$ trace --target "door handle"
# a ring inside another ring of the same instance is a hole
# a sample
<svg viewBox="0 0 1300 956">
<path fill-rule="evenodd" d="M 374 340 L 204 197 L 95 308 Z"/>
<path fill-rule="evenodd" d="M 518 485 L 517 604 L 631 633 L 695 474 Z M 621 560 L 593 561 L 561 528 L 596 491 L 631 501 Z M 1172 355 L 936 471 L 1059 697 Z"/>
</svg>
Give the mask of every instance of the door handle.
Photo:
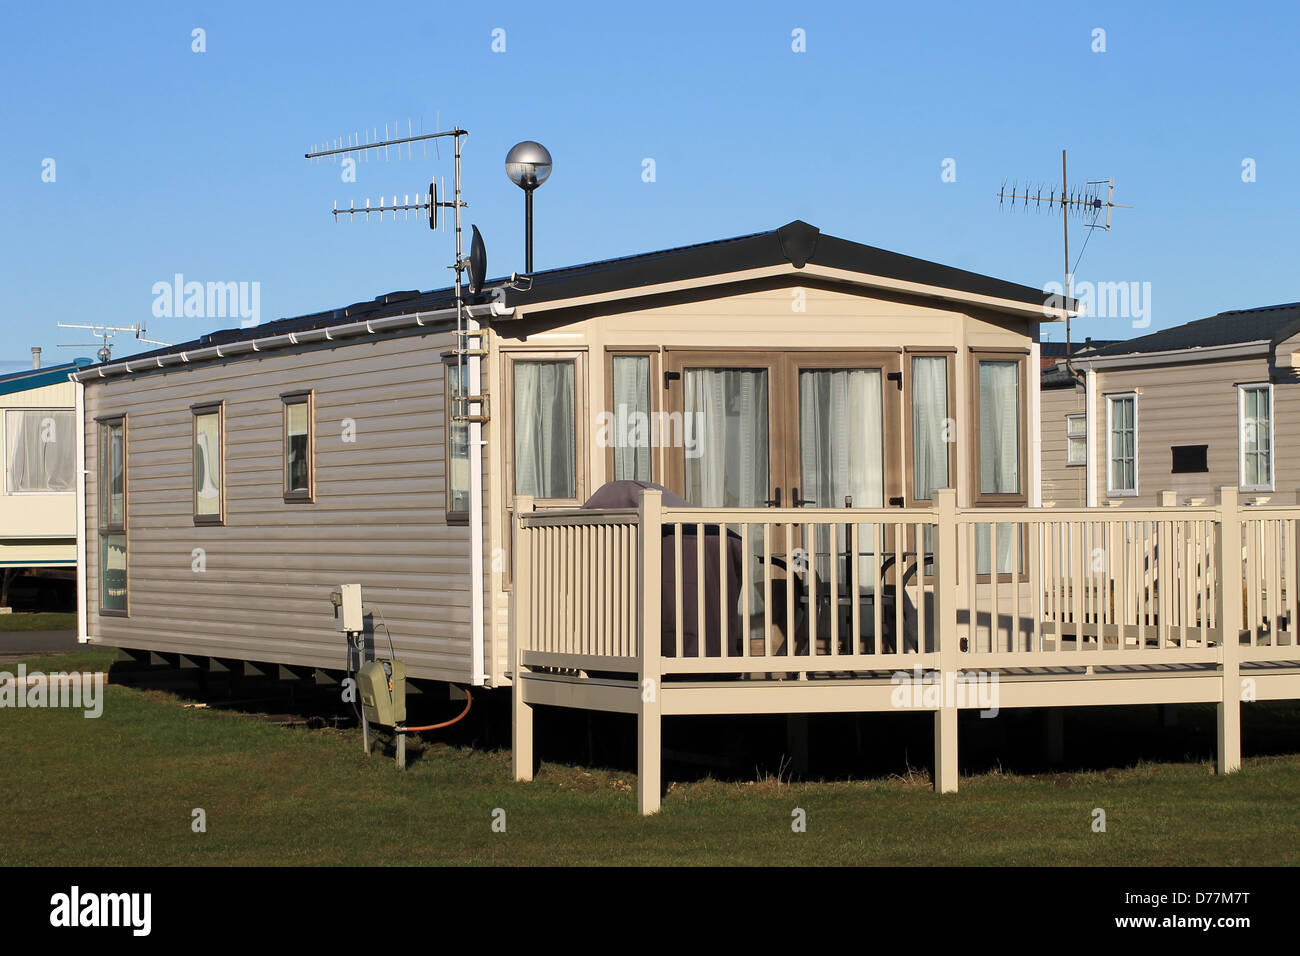
<svg viewBox="0 0 1300 956">
<path fill-rule="evenodd" d="M 888 498 L 888 503 L 890 507 L 904 507 L 905 502 L 902 496 Z"/>
<path fill-rule="evenodd" d="M 780 487 L 775 487 L 775 497 L 764 501 L 766 507 L 773 507 L 780 508 L 782 495 Z"/>
<path fill-rule="evenodd" d="M 792 506 L 798 508 L 815 504 L 815 499 L 804 499 L 799 496 L 799 490 L 796 486 L 793 490 L 791 502 Z"/>
</svg>

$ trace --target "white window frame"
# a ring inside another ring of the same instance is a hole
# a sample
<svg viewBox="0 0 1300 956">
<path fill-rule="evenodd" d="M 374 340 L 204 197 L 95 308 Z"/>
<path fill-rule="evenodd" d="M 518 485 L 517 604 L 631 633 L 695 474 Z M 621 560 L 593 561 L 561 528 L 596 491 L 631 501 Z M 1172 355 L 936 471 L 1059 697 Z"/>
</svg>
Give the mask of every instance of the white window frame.
<svg viewBox="0 0 1300 956">
<path fill-rule="evenodd" d="M 1106 428 L 1104 437 L 1107 467 L 1107 497 L 1137 497 L 1139 493 L 1139 456 L 1140 452 L 1138 439 L 1139 423 L 1138 394 L 1135 390 L 1126 392 L 1109 393 L 1104 396 L 1106 403 Z M 1112 451 L 1112 418 L 1114 402 L 1131 399 L 1133 411 L 1133 487 L 1129 489 L 1117 489 L 1114 484 L 1114 461 Z"/>
<path fill-rule="evenodd" d="M 1246 492 L 1273 492 L 1276 470 L 1275 462 L 1276 448 L 1274 437 L 1276 416 L 1273 385 L 1269 382 L 1250 382 L 1237 384 L 1238 443 L 1239 489 Z M 1244 429 L 1245 421 L 1245 413 L 1244 404 L 1247 391 L 1267 391 L 1269 402 L 1268 469 L 1268 483 L 1248 485 L 1246 481 L 1245 459 L 1246 455 L 1246 446 Z"/>
<path fill-rule="evenodd" d="M 1087 412 L 1070 413 L 1065 416 L 1066 430 L 1066 458 L 1065 462 L 1067 467 L 1087 467 Z M 1072 461 L 1069 453 L 1073 442 L 1082 442 L 1083 453 L 1082 460 Z M 1071 426 L 1076 420 L 1081 426 L 1077 435 L 1071 431 Z"/>
</svg>

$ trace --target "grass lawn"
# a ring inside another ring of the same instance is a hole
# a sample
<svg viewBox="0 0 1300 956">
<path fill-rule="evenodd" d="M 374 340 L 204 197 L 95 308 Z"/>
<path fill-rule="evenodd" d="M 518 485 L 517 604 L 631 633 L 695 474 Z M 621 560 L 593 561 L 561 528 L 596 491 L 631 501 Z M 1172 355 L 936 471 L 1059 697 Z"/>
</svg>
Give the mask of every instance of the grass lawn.
<svg viewBox="0 0 1300 956">
<path fill-rule="evenodd" d="M 0 633 L 9 632 L 67 630 L 75 630 L 77 626 L 77 616 L 76 612 L 66 613 L 58 612 L 36 613 L 21 613 L 0 614 Z"/>
<path fill-rule="evenodd" d="M 935 795 L 924 778 L 802 784 L 706 781 L 671 785 L 661 813 L 647 820 L 636 816 L 634 775 L 545 763 L 534 784 L 513 783 L 508 753 L 429 744 L 404 775 L 387 758 L 362 755 L 358 730 L 290 728 L 221 710 L 188 708 L 172 693 L 111 685 L 99 720 L 72 710 L 0 709 L 0 762 L 5 768 L 5 799 L 0 802 L 0 865 L 339 864 L 385 865 L 472 864 L 832 864 L 1259 865 L 1300 863 L 1300 755 L 1252 758 L 1240 773 L 1219 778 L 1208 763 L 1141 764 L 1128 769 L 1035 776 L 988 774 L 963 778 L 959 794 Z M 27 664 L 60 671 L 108 666 L 114 652 L 94 648 Z M 807 832 L 791 832 L 793 808 L 806 810 Z M 207 833 L 193 833 L 192 809 L 206 811 Z M 1092 832 L 1092 811 L 1106 810 L 1107 831 Z M 496 807 L 506 813 L 506 833 L 491 829 Z"/>
</svg>

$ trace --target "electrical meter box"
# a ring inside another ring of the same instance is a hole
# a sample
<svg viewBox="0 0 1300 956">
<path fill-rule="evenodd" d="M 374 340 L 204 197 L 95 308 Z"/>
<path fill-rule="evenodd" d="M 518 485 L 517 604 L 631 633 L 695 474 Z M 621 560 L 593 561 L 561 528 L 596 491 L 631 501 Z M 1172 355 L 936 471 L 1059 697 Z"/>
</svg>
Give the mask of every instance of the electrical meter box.
<svg viewBox="0 0 1300 956">
<path fill-rule="evenodd" d="M 406 721 L 405 666 L 403 662 L 377 659 L 362 666 L 357 675 L 357 689 L 365 719 L 372 725 L 393 727 Z"/>
<path fill-rule="evenodd" d="M 360 584 L 342 584 L 337 591 L 333 591 L 330 596 L 334 611 L 337 631 L 348 633 L 359 633 L 364 631 L 364 624 Z"/>
</svg>

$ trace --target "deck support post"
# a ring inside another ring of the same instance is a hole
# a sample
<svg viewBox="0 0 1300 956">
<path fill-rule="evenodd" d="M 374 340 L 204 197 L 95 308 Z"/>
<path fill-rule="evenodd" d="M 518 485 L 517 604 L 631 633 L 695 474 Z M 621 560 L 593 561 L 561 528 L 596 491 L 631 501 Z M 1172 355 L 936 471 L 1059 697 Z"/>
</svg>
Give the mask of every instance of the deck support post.
<svg viewBox="0 0 1300 956">
<path fill-rule="evenodd" d="M 639 700 L 637 716 L 638 750 L 638 811 L 644 817 L 660 810 L 662 781 L 661 720 L 661 661 L 662 491 L 647 489 L 641 492 L 638 513 L 639 552 L 638 585 L 639 654 L 640 660 Z"/>
<path fill-rule="evenodd" d="M 1064 708 L 1053 707 L 1045 709 L 1044 716 L 1044 738 L 1047 760 L 1053 766 L 1060 764 L 1064 757 Z"/>
<path fill-rule="evenodd" d="M 807 774 L 809 763 L 809 715 L 797 714 L 787 715 L 786 733 L 791 773 L 801 777 Z"/>
<path fill-rule="evenodd" d="M 1243 618 L 1243 602 L 1242 531 L 1237 488 L 1231 484 L 1218 487 L 1219 553 L 1217 557 L 1220 576 L 1218 618 L 1221 634 L 1222 674 L 1222 689 L 1217 708 L 1217 772 L 1225 775 L 1241 768 L 1241 716 L 1240 635 Z"/>
<path fill-rule="evenodd" d="M 526 702 L 524 694 L 523 651 L 530 647 L 531 637 L 531 552 L 522 529 L 522 516 L 533 512 L 533 500 L 531 496 L 516 496 L 512 528 L 514 572 L 509 613 L 511 640 L 509 651 L 512 685 L 512 760 L 513 778 L 517 781 L 532 781 L 534 774 L 534 746 L 533 707 Z"/>
<path fill-rule="evenodd" d="M 934 787 L 939 793 L 956 792 L 958 787 L 958 713 L 955 700 L 946 699 L 950 673 L 954 675 L 959 666 L 957 622 L 957 568 L 958 560 L 956 491 L 948 487 L 934 492 L 938 523 L 935 531 L 936 561 L 936 647 L 939 659 L 939 681 L 944 694 L 934 718 Z"/>
</svg>

